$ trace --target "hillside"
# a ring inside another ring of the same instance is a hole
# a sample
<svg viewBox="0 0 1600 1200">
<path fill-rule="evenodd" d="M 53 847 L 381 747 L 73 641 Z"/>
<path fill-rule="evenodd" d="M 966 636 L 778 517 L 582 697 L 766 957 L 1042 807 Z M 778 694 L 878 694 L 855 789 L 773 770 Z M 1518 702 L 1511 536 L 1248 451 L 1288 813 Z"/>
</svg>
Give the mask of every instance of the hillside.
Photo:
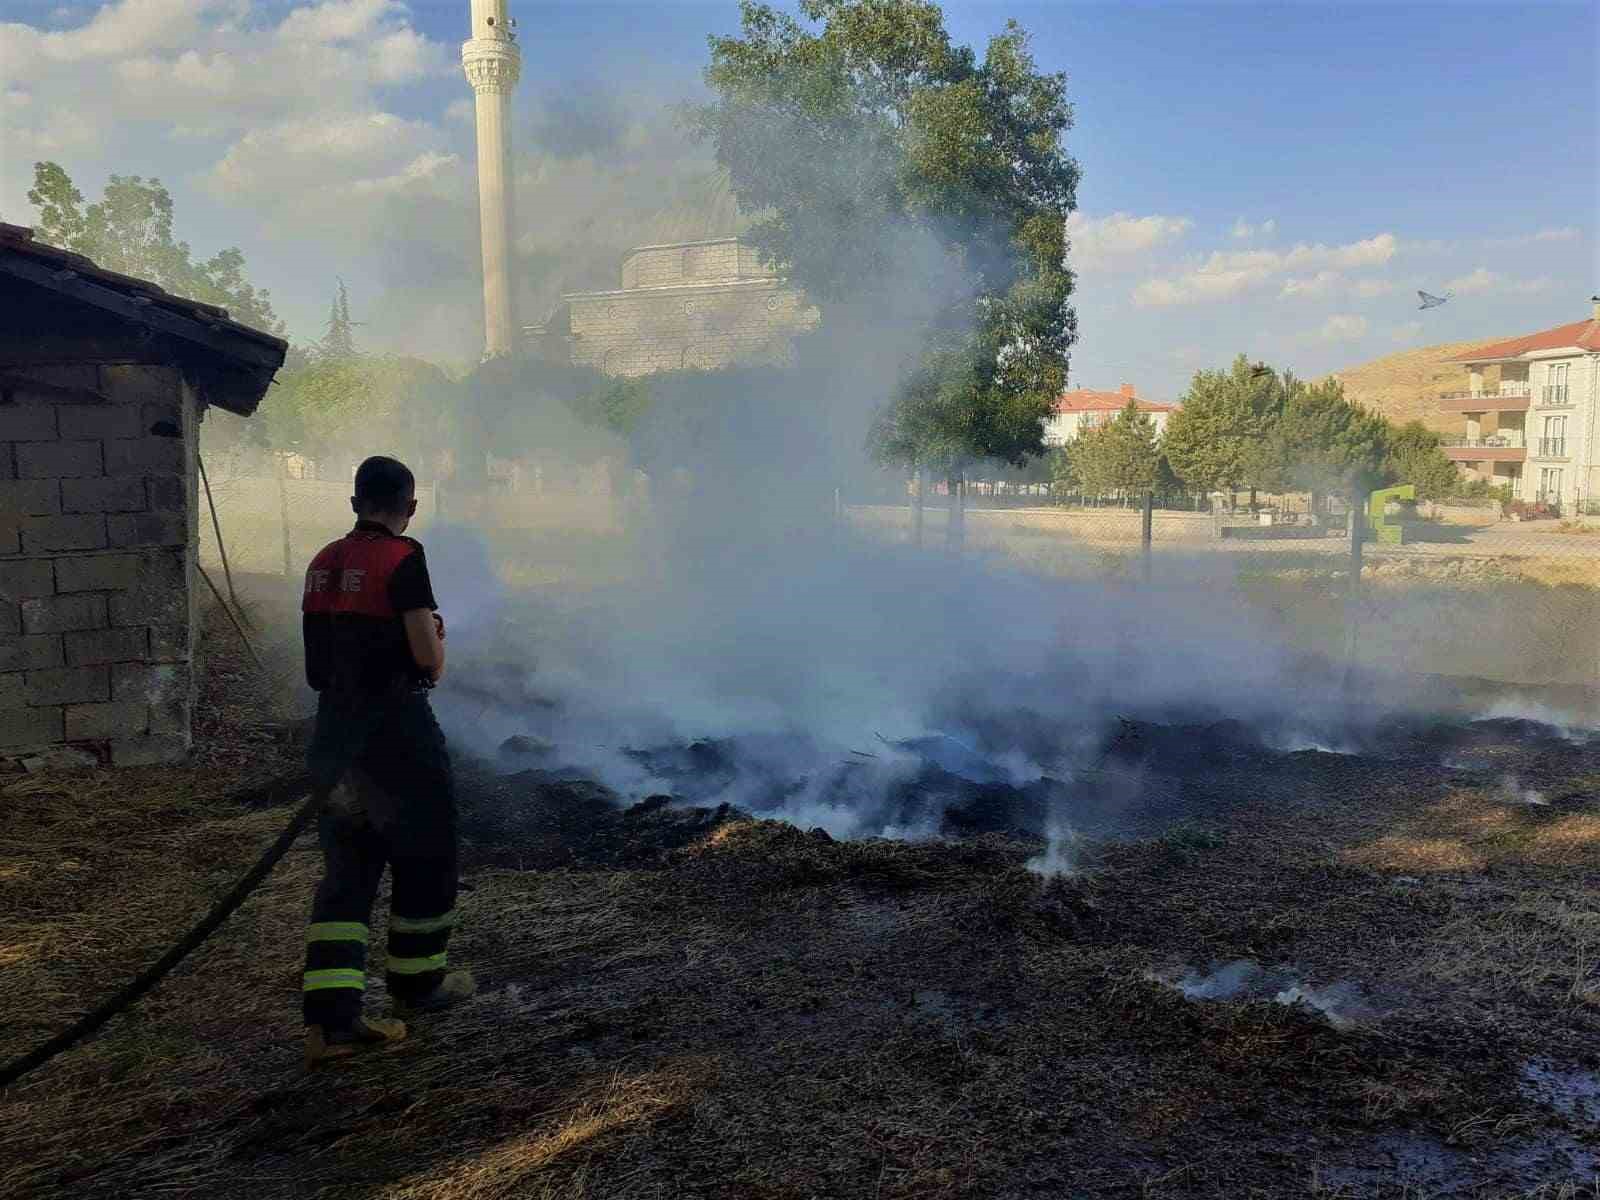
<svg viewBox="0 0 1600 1200">
<path fill-rule="evenodd" d="M 1333 373 L 1343 383 L 1347 397 L 1401 424 L 1416 419 L 1442 433 L 1461 433 L 1466 425 L 1463 416 L 1438 414 L 1435 402 L 1440 393 L 1467 389 L 1470 380 L 1464 366 L 1447 361 L 1456 355 L 1500 338 L 1491 338 L 1465 342 L 1445 343 L 1397 353 Z M 1487 386 L 1498 386 L 1498 367 L 1486 368 L 1483 380 Z"/>
</svg>

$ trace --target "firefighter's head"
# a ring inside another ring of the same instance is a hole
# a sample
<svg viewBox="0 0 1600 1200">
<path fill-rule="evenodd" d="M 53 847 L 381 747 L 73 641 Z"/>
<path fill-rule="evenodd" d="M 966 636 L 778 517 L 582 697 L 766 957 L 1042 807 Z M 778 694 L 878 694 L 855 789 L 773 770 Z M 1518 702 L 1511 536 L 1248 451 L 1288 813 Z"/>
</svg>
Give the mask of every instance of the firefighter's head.
<svg viewBox="0 0 1600 1200">
<path fill-rule="evenodd" d="M 412 472 L 396 459 L 384 456 L 375 456 L 367 459 L 357 469 L 351 501 L 353 510 L 359 518 L 384 524 L 397 534 L 403 532 L 416 512 L 415 481 Z"/>
</svg>

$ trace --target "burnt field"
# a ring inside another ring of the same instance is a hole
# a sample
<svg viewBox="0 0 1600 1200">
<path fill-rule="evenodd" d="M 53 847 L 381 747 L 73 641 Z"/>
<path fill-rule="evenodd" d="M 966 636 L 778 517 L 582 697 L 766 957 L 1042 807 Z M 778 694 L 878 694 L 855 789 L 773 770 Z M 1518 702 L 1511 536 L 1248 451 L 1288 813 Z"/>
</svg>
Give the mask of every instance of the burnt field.
<svg viewBox="0 0 1600 1200">
<path fill-rule="evenodd" d="M 725 804 L 739 746 L 711 740 L 644 752 L 664 790 L 628 806 L 531 739 L 462 768 L 464 919 L 451 957 L 476 969 L 484 991 L 459 1017 L 424 1020 L 398 1051 L 308 1079 L 299 1072 L 297 979 L 305 906 L 319 866 L 309 838 L 235 918 L 138 1009 L 0 1098 L 0 1189 L 17 1196 L 488 1197 L 1550 1197 L 1594 1194 L 1600 1046 L 1600 915 L 1592 904 L 1600 851 L 1600 737 L 1522 718 L 1456 716 L 1365 724 L 1338 745 L 1303 747 L 1284 733 L 1213 720 L 1109 721 L 1083 769 L 1021 783 L 985 776 L 982 737 L 893 747 L 912 762 L 885 800 L 918 840 L 842 839 Z M 216 797 L 295 758 L 292 729 L 219 704 L 207 755 L 191 769 L 25 776 L 5 785 L 0 892 L 7 915 L 0 1050 L 9 1058 L 64 1025 L 154 957 L 264 846 L 287 810 L 227 808 Z M 1043 875 L 1051 833 L 1070 874 Z"/>
</svg>

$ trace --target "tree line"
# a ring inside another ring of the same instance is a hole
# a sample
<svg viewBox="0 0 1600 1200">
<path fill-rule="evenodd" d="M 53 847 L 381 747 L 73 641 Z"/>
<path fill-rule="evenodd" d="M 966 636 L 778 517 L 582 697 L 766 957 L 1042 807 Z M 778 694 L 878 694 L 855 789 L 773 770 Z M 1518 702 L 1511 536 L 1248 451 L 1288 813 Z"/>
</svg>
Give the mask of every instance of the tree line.
<svg viewBox="0 0 1600 1200">
<path fill-rule="evenodd" d="M 1348 401 L 1337 379 L 1309 382 L 1239 355 L 1227 370 L 1199 370 L 1159 438 L 1154 420 L 1131 400 L 1119 414 L 1049 454 L 1050 473 L 1057 493 L 1099 497 L 1134 497 L 1149 491 L 1161 496 L 1251 493 L 1310 493 L 1314 509 L 1329 495 L 1345 500 L 1397 482 L 1415 484 L 1419 499 L 1434 500 L 1490 489 L 1465 483 L 1456 466 L 1441 450 L 1439 436 L 1416 421 L 1401 426 Z"/>
</svg>

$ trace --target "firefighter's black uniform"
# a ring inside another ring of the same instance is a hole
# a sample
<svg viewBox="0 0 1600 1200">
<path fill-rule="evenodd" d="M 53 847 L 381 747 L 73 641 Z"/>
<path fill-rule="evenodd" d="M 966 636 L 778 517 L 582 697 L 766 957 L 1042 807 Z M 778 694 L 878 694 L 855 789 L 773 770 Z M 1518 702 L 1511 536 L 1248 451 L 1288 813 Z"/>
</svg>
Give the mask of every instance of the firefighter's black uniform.
<svg viewBox="0 0 1600 1200">
<path fill-rule="evenodd" d="M 421 545 L 374 522 L 360 521 L 351 533 L 321 550 L 308 569 L 302 605 L 307 679 L 320 696 L 308 761 L 314 785 L 323 795 L 345 795 L 362 775 L 374 786 L 359 789 L 379 798 L 364 805 L 329 804 L 318 826 L 326 867 L 315 896 L 308 933 L 303 999 L 305 1024 L 347 1030 L 362 1013 L 370 913 L 386 864 L 393 872 L 386 983 L 396 1000 L 418 1000 L 430 994 L 443 979 L 457 889 L 455 798 L 447 746 L 429 704 L 428 687 L 410 652 L 401 614 L 415 609 L 437 610 Z"/>
</svg>

